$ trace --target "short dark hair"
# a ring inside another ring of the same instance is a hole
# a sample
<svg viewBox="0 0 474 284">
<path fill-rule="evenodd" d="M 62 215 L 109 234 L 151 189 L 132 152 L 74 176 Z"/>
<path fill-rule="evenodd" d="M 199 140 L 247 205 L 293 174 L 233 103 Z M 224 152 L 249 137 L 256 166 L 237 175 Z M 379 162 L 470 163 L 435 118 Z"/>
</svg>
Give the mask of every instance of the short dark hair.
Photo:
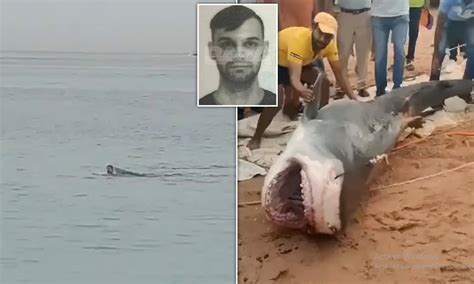
<svg viewBox="0 0 474 284">
<path fill-rule="evenodd" d="M 215 30 L 218 29 L 224 28 L 225 31 L 232 31 L 240 27 L 243 23 L 249 19 L 254 18 L 260 23 L 262 35 L 262 38 L 264 38 L 264 25 L 262 19 L 251 9 L 245 6 L 241 5 L 233 5 L 228 7 L 227 7 L 217 13 L 212 19 L 210 23 L 211 32 L 213 39 Z"/>
</svg>

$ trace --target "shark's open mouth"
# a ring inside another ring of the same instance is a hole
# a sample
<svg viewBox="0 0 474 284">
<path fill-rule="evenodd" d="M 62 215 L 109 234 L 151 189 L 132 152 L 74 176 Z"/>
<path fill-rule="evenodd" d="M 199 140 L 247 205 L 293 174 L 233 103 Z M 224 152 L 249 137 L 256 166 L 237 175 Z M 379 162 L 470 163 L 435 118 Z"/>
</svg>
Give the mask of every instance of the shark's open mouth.
<svg viewBox="0 0 474 284">
<path fill-rule="evenodd" d="M 301 229 L 311 234 L 318 233 L 329 234 L 333 234 L 341 229 L 340 208 L 340 195 L 342 188 L 343 177 L 337 174 L 336 167 L 337 163 L 332 160 L 316 160 L 300 154 L 296 154 L 289 157 L 281 157 L 267 175 L 262 192 L 262 204 L 268 217 L 275 223 L 281 226 L 296 229 Z"/>
<path fill-rule="evenodd" d="M 294 159 L 288 160 L 288 166 L 278 173 L 275 176 L 269 183 L 264 202 L 268 217 L 276 223 L 287 227 L 296 228 L 302 228 L 313 224 L 313 213 L 311 191 L 311 186 L 303 165 Z"/>
</svg>

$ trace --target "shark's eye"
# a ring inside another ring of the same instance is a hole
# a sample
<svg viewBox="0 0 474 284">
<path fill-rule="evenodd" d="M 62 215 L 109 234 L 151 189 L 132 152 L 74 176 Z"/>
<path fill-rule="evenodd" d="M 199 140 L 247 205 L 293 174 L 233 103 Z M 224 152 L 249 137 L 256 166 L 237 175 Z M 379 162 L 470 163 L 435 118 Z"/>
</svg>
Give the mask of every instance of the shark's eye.
<svg viewBox="0 0 474 284">
<path fill-rule="evenodd" d="M 344 174 L 345 173 L 341 173 L 337 175 L 336 175 L 334 179 L 336 180 L 337 179 L 343 176 Z"/>
</svg>

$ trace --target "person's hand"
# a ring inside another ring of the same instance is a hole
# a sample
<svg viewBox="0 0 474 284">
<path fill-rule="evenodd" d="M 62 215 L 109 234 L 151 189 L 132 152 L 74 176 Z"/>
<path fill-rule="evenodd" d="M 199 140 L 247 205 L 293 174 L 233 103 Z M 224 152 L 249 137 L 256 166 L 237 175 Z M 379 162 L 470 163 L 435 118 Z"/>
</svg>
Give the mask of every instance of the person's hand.
<svg viewBox="0 0 474 284">
<path fill-rule="evenodd" d="M 312 102 L 314 99 L 313 90 L 309 89 L 305 83 L 301 88 L 297 89 L 306 104 L 307 103 Z"/>
<path fill-rule="evenodd" d="M 253 138 L 248 142 L 247 147 L 248 149 L 252 150 L 260 148 L 261 140 L 259 139 Z"/>
</svg>

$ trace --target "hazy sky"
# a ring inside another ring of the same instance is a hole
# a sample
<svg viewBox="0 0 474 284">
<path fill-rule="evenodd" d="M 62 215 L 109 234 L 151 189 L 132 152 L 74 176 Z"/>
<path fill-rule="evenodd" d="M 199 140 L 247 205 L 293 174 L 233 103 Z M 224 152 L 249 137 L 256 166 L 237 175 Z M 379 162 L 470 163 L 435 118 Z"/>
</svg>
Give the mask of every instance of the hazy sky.
<svg viewBox="0 0 474 284">
<path fill-rule="evenodd" d="M 0 0 L 1 6 L 1 50 L 39 50 L 107 52 L 143 52 L 148 53 L 171 52 L 192 52 L 196 50 L 196 4 L 199 0 Z M 207 0 L 198 2 L 211 3 L 235 3 L 231 0 Z"/>
</svg>

